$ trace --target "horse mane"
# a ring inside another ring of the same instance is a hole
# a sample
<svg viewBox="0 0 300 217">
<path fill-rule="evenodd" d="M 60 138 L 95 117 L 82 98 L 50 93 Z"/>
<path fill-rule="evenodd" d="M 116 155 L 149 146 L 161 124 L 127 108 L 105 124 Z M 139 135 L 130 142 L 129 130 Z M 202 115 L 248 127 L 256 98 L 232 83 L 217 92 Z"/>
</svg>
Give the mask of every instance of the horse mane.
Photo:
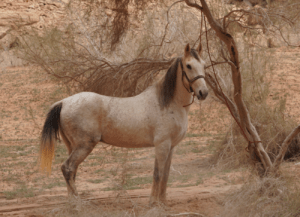
<svg viewBox="0 0 300 217">
<path fill-rule="evenodd" d="M 181 60 L 181 58 L 177 58 L 168 70 L 166 74 L 162 83 L 159 95 L 159 103 L 162 109 L 163 108 L 168 107 L 170 103 L 173 99 L 175 92 L 177 77 L 177 71 L 179 63 Z"/>
</svg>

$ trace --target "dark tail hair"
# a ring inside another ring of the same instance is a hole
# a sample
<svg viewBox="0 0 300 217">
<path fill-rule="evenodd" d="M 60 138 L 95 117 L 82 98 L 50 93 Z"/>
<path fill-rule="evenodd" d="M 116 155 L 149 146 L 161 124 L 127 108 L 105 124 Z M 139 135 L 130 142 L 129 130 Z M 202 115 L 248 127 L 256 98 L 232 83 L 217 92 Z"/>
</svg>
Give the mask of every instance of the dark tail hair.
<svg viewBox="0 0 300 217">
<path fill-rule="evenodd" d="M 40 150 L 39 157 L 39 163 L 41 171 L 47 170 L 46 171 L 49 175 L 51 172 L 51 167 L 55 149 L 56 141 L 58 139 L 60 126 L 60 115 L 62 107 L 62 102 L 61 102 L 56 105 L 48 112 L 43 128 L 41 136 Z"/>
</svg>

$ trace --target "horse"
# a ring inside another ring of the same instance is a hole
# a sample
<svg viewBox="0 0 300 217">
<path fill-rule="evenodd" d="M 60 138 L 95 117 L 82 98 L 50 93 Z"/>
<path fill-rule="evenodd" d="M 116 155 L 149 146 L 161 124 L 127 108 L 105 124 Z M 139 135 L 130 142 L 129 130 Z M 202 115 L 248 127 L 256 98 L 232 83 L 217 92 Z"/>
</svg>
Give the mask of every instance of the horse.
<svg viewBox="0 0 300 217">
<path fill-rule="evenodd" d="M 204 100 L 208 94 L 208 89 L 206 85 L 204 69 L 205 62 L 201 58 L 202 44 L 193 50 L 188 43 L 184 49 L 184 56 L 176 58 L 165 75 L 141 93 L 132 97 L 110 97 L 91 92 L 83 92 L 73 95 L 55 103 L 51 106 L 42 129 L 39 158 L 41 170 L 51 173 L 51 166 L 54 155 L 56 141 L 61 137 L 68 150 L 68 159 L 62 164 L 61 169 L 66 182 L 69 198 L 79 198 L 75 183 L 75 178 L 78 167 L 92 151 L 96 145 L 100 141 L 113 146 L 133 148 L 155 147 L 155 158 L 152 188 L 150 198 L 150 205 L 157 204 L 166 204 L 166 190 L 172 156 L 174 148 L 184 137 L 188 128 L 188 114 L 191 103 L 196 95 L 199 100 Z"/>
</svg>

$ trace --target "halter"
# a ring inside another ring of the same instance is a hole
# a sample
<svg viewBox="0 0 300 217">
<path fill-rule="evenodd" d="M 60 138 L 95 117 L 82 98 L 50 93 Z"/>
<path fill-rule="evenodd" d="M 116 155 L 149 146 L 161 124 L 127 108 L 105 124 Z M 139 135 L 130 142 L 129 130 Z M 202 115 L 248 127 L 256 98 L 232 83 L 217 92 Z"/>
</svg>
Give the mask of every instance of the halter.
<svg viewBox="0 0 300 217">
<path fill-rule="evenodd" d="M 183 85 L 189 93 L 190 93 L 194 92 L 191 85 L 197 80 L 201 78 L 205 78 L 205 76 L 201 75 L 199 75 L 190 80 L 187 75 L 185 71 L 184 70 L 182 61 L 180 61 L 180 63 L 182 71 L 182 79 Z M 184 75 L 189 83 L 189 90 L 184 84 L 183 79 Z"/>
<path fill-rule="evenodd" d="M 193 95 L 193 99 L 191 103 L 187 105 L 186 105 L 182 107 L 186 107 L 190 105 L 194 102 L 194 97 L 195 95 L 194 90 L 193 90 L 191 85 L 197 80 L 201 78 L 206 78 L 202 75 L 199 75 L 190 80 L 187 75 L 185 71 L 184 70 L 182 61 L 180 61 L 181 68 L 182 72 L 182 81 L 183 85 L 188 92 L 190 93 L 194 93 Z M 183 80 L 184 76 L 185 76 L 189 84 L 189 88 L 186 87 Z"/>
</svg>

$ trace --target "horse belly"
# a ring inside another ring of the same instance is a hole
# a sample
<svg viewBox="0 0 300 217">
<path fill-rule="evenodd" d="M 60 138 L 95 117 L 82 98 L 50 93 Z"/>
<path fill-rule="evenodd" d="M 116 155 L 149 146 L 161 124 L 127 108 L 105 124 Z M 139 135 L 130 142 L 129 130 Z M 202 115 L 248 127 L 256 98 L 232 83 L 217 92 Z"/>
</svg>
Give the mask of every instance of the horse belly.
<svg viewBox="0 0 300 217">
<path fill-rule="evenodd" d="M 144 118 L 132 117 L 128 116 L 123 118 L 119 121 L 115 120 L 108 120 L 106 124 L 104 124 L 104 128 L 102 129 L 102 133 L 101 140 L 106 143 L 115 146 L 121 147 L 136 148 L 149 147 L 153 147 L 153 133 L 149 124 Z"/>
<path fill-rule="evenodd" d="M 123 129 L 115 128 L 111 128 L 108 130 L 104 130 L 106 131 L 102 134 L 101 141 L 110 145 L 121 147 L 132 148 L 134 148 L 153 147 L 153 142 L 149 133 L 144 130 L 130 129 L 131 128 Z"/>
<path fill-rule="evenodd" d="M 102 117 L 101 122 L 101 140 L 106 143 L 115 146 L 132 148 L 153 147 L 153 131 L 155 119 L 153 114 L 153 100 L 149 106 L 149 96 L 153 95 L 149 94 L 144 95 L 139 95 L 135 97 L 125 98 L 114 98 L 110 100 L 107 104 L 106 109 L 106 115 Z"/>
</svg>

